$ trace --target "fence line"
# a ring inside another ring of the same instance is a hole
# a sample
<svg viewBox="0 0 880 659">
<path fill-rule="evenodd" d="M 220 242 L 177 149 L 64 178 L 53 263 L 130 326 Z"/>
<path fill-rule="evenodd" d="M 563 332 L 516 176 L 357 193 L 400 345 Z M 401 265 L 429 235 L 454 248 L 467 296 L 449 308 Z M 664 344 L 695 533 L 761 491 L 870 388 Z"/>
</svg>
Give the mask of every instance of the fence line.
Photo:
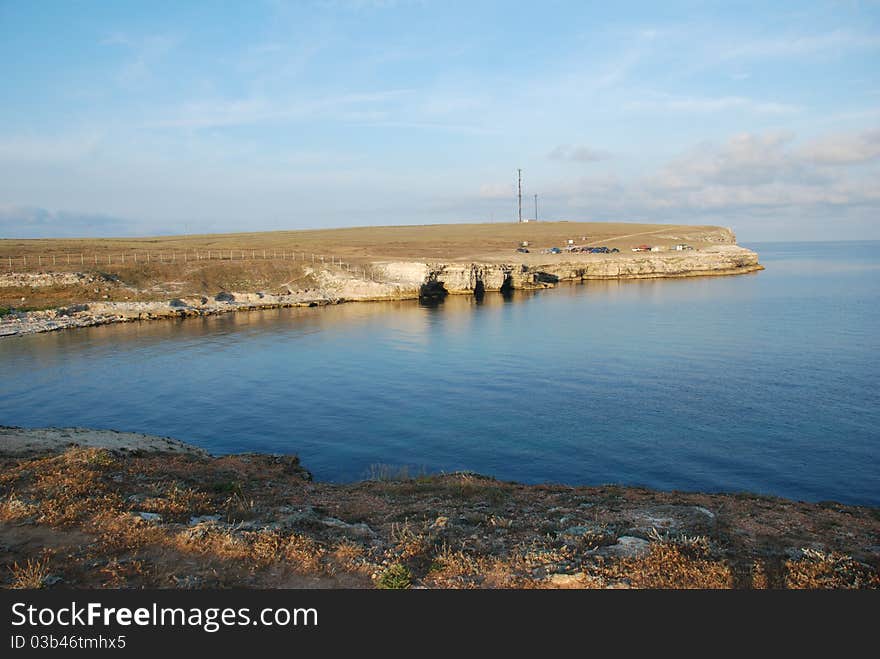
<svg viewBox="0 0 880 659">
<path fill-rule="evenodd" d="M 76 266 L 89 267 L 121 265 L 132 265 L 140 263 L 153 264 L 171 264 L 207 261 L 230 262 L 263 261 L 274 261 L 278 260 L 291 262 L 329 265 L 375 280 L 375 276 L 370 265 L 353 265 L 333 255 L 324 255 L 307 252 L 270 249 L 256 250 L 228 249 L 218 250 L 207 250 L 119 252 L 102 254 L 82 252 L 71 252 L 16 256 L 8 255 L 0 256 L 0 267 L 12 273 L 17 269 L 40 269 L 52 266 Z"/>
</svg>

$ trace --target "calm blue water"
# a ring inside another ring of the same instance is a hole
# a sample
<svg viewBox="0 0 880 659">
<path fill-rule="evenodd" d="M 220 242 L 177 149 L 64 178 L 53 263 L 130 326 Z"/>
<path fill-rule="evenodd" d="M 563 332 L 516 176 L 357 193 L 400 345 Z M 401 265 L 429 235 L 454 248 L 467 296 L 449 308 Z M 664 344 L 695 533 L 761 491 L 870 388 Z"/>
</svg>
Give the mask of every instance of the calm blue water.
<svg viewBox="0 0 880 659">
<path fill-rule="evenodd" d="M 758 492 L 796 498 L 880 505 L 880 244 L 755 244 L 767 271 L 735 277 L 592 283 L 505 299 L 489 293 L 482 304 L 456 296 L 435 309 L 412 303 L 349 304 L 333 308 L 272 311 L 195 320 L 113 326 L 0 341 L 0 423 L 8 425 L 101 427 L 173 436 L 217 452 L 260 451 L 297 453 L 320 480 L 351 480 L 365 477 L 371 464 L 407 465 L 430 472 L 468 469 L 510 480 L 578 484 L 623 483 L 667 489 Z"/>
</svg>

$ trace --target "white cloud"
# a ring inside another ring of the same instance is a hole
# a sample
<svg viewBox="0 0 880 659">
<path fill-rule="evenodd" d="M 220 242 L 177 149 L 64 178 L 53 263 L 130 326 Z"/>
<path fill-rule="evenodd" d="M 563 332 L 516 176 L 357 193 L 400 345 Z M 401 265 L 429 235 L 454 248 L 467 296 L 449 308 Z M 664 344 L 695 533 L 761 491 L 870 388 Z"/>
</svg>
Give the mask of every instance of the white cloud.
<svg viewBox="0 0 880 659">
<path fill-rule="evenodd" d="M 880 158 L 880 129 L 874 129 L 855 134 L 840 134 L 826 137 L 805 145 L 801 152 L 804 157 L 816 163 L 830 165 L 844 165 L 862 163 Z"/>
<path fill-rule="evenodd" d="M 96 131 L 58 136 L 0 136 L 0 161 L 39 163 L 49 162 L 53 163 L 78 161 L 93 155 L 101 143 L 101 135 Z"/>
<path fill-rule="evenodd" d="M 669 94 L 653 94 L 646 98 L 630 102 L 625 105 L 628 110 L 647 111 L 659 111 L 689 113 L 714 113 L 734 111 L 746 111 L 758 114 L 789 114 L 801 111 L 801 107 L 790 104 L 771 101 L 765 101 L 739 96 L 702 97 L 696 96 L 684 96 Z"/>
<path fill-rule="evenodd" d="M 515 194 L 515 190 L 513 184 L 499 183 L 485 183 L 480 186 L 479 191 L 479 196 L 484 199 L 512 199 Z"/>
<path fill-rule="evenodd" d="M 792 132 L 778 131 L 758 134 L 749 133 L 736 135 L 723 143 L 704 143 L 683 153 L 648 175 L 626 178 L 606 173 L 557 184 L 544 195 L 548 199 L 558 199 L 560 208 L 567 209 L 563 216 L 587 219 L 617 218 L 696 223 L 724 223 L 749 227 L 754 235 L 773 236 L 777 218 L 784 218 L 789 226 L 803 225 L 808 235 L 822 237 L 836 234 L 826 223 L 842 217 L 852 217 L 853 226 L 870 226 L 868 219 L 880 211 L 880 167 L 875 166 L 876 154 L 870 162 L 862 159 L 874 153 L 874 132 L 839 135 L 800 145 Z M 847 145 L 846 149 L 825 151 L 828 141 L 836 145 Z M 869 169 L 861 172 L 851 165 L 860 163 Z"/>
<path fill-rule="evenodd" d="M 813 207 L 819 205 L 852 205 L 875 204 L 880 200 L 880 186 L 875 186 L 872 175 L 856 176 L 853 172 L 821 166 L 828 161 L 837 165 L 858 161 L 855 157 L 868 155 L 865 144 L 872 144 L 856 135 L 837 136 L 842 144 L 855 145 L 854 149 L 823 151 L 826 140 L 798 148 L 794 146 L 794 134 L 787 132 L 774 133 L 737 135 L 722 145 L 704 145 L 670 162 L 654 175 L 644 179 L 642 192 L 648 205 L 657 207 L 725 210 L 753 207 Z"/>
<path fill-rule="evenodd" d="M 724 54 L 726 58 L 795 57 L 830 51 L 836 53 L 844 50 L 880 48 L 880 36 L 843 30 L 834 30 L 829 32 L 812 34 L 789 34 L 771 38 L 746 40 L 727 50 Z"/>
<path fill-rule="evenodd" d="M 178 36 L 171 34 L 155 34 L 143 36 L 134 36 L 124 33 L 113 33 L 99 43 L 106 46 L 123 48 L 127 54 L 122 62 L 117 75 L 117 82 L 124 87 L 138 87 L 153 80 L 153 68 L 182 41 Z"/>
<path fill-rule="evenodd" d="M 408 94 L 409 90 L 398 89 L 374 92 L 341 94 L 309 99 L 291 100 L 275 100 L 265 97 L 253 97 L 230 100 L 217 99 L 190 101 L 164 117 L 152 122 L 154 126 L 168 128 L 204 128 L 263 124 L 284 121 L 297 121 L 320 118 L 330 118 L 346 121 L 377 121 L 387 118 L 387 105 Z"/>
<path fill-rule="evenodd" d="M 803 164 L 790 156 L 786 148 L 794 140 L 794 133 L 778 131 L 759 135 L 745 133 L 732 137 L 721 147 L 711 144 L 703 144 L 673 160 L 648 179 L 651 186 L 664 190 L 682 190 L 702 187 L 708 184 L 727 186 L 749 186 L 760 185 L 780 180 L 799 180 L 807 175 Z"/>
<path fill-rule="evenodd" d="M 558 145 L 548 153 L 548 158 L 555 160 L 571 161 L 583 163 L 605 160 L 610 158 L 611 154 L 606 151 L 594 148 L 584 145 Z"/>
<path fill-rule="evenodd" d="M 424 0 L 318 0 L 317 5 L 329 9 L 365 10 L 372 9 L 391 9 L 403 6 L 408 6 L 422 4 Z"/>
</svg>

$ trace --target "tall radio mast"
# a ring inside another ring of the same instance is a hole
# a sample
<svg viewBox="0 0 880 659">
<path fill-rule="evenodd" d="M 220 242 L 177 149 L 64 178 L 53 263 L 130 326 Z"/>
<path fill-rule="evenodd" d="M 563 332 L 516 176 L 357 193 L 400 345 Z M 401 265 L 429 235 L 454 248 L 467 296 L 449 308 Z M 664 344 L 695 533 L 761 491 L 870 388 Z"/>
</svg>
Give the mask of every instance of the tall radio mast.
<svg viewBox="0 0 880 659">
<path fill-rule="evenodd" d="M 518 168 L 518 194 L 519 212 L 518 219 L 519 223 L 522 223 L 522 185 L 521 174 L 522 170 Z"/>
</svg>

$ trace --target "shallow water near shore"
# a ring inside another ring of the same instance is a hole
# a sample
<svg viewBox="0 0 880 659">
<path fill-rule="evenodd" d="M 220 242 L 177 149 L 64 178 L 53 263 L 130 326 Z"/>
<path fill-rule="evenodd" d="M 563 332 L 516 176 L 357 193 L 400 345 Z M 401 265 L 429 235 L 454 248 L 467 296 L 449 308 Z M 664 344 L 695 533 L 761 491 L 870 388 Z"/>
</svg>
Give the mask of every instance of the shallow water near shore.
<svg viewBox="0 0 880 659">
<path fill-rule="evenodd" d="M 371 476 L 379 465 L 408 466 L 410 474 L 466 469 L 508 480 L 578 484 L 618 483 L 664 489 L 755 492 L 799 499 L 880 505 L 880 243 L 745 244 L 758 252 L 766 271 L 749 275 L 663 280 L 590 282 L 537 293 L 487 294 L 482 301 L 455 295 L 434 308 L 412 302 L 348 304 L 319 309 L 282 309 L 187 320 L 125 324 L 0 340 L 0 424 L 27 426 L 86 426 L 172 436 L 218 453 L 248 451 L 297 453 L 319 480 L 349 481 Z"/>
</svg>

